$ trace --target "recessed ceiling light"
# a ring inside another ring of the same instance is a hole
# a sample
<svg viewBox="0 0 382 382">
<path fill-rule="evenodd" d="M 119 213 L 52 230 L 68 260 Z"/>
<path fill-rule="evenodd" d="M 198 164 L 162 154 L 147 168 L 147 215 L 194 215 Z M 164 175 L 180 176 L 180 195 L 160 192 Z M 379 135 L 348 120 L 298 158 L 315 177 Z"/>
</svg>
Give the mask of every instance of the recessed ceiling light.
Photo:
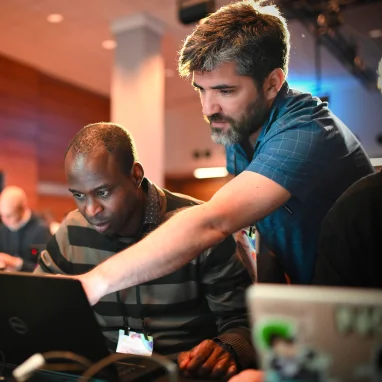
<svg viewBox="0 0 382 382">
<path fill-rule="evenodd" d="M 193 173 L 195 178 L 201 179 L 210 178 L 215 178 L 224 177 L 228 175 L 228 170 L 224 167 L 213 167 L 209 168 L 199 168 L 195 169 Z"/>
<path fill-rule="evenodd" d="M 104 40 L 102 43 L 102 47 L 107 50 L 111 50 L 116 48 L 117 44 L 115 40 Z"/>
<path fill-rule="evenodd" d="M 63 18 L 64 17 L 60 14 L 59 14 L 53 13 L 55 14 L 51 14 L 47 16 L 47 20 L 49 23 L 53 23 L 54 24 L 62 22 Z"/>
</svg>

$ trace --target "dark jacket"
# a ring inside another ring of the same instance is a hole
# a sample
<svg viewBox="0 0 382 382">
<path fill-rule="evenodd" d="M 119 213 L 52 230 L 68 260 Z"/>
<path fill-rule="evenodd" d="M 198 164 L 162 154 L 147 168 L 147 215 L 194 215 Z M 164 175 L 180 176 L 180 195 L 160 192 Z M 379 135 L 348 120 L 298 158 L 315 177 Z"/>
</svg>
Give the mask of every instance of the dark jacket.
<svg viewBox="0 0 382 382">
<path fill-rule="evenodd" d="M 37 263 L 38 255 L 38 251 L 32 251 L 35 244 L 46 245 L 51 236 L 48 226 L 38 217 L 32 213 L 30 220 L 17 231 L 12 231 L 2 223 L 0 225 L 0 252 L 2 252 L 14 256 L 22 258 L 24 262 L 21 271 L 33 271 Z"/>
</svg>

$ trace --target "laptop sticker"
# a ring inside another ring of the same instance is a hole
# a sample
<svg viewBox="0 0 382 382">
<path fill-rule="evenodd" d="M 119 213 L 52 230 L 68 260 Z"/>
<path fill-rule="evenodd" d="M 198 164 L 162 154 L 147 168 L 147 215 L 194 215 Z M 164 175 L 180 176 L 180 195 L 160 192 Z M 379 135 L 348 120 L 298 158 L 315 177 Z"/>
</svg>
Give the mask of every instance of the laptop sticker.
<svg viewBox="0 0 382 382">
<path fill-rule="evenodd" d="M 258 323 L 255 333 L 255 342 L 263 351 L 263 368 L 266 372 L 265 382 L 328 382 L 327 371 L 330 360 L 328 356 L 301 341 L 299 337 L 299 329 L 296 322 L 288 319 L 283 319 L 279 318 L 275 319 L 270 318 Z"/>
</svg>

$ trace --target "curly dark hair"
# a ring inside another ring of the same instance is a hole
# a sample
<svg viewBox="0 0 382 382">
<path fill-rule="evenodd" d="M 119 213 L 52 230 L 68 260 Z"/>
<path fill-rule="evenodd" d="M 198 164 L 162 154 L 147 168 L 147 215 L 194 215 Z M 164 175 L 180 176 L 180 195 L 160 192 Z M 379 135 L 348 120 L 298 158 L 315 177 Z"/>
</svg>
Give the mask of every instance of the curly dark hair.
<svg viewBox="0 0 382 382">
<path fill-rule="evenodd" d="M 81 129 L 70 142 L 64 157 L 71 151 L 74 156 L 89 156 L 96 152 L 100 149 L 104 148 L 115 157 L 120 164 L 123 172 L 128 175 L 130 173 L 133 163 L 138 160 L 135 144 L 133 138 L 128 130 L 118 124 L 106 122 L 102 122 L 98 123 L 90 124 Z"/>
<path fill-rule="evenodd" d="M 184 77 L 188 77 L 193 71 L 212 71 L 225 62 L 235 62 L 237 74 L 252 77 L 257 85 L 261 86 L 268 75 L 276 68 L 281 68 L 287 76 L 289 58 L 290 42 L 289 33 L 285 20 L 275 6 L 263 6 L 263 0 L 247 0 L 234 3 L 223 7 L 203 20 L 186 39 L 179 54 L 178 67 L 179 74 Z"/>
</svg>

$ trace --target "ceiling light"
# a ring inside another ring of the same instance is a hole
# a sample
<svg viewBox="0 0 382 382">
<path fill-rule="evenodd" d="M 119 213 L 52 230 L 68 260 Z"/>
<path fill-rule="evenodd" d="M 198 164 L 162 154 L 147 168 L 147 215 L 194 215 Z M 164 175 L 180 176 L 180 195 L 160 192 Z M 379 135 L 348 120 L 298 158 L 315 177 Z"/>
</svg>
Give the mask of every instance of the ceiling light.
<svg viewBox="0 0 382 382">
<path fill-rule="evenodd" d="M 55 24 L 59 23 L 63 21 L 63 16 L 61 14 L 57 14 L 55 13 L 47 16 L 47 21 L 50 23 Z"/>
<path fill-rule="evenodd" d="M 224 167 L 211 167 L 209 168 L 199 168 L 195 169 L 193 175 L 194 173 L 195 178 L 201 179 L 210 178 L 215 178 L 224 177 L 228 175 L 228 170 Z"/>
<path fill-rule="evenodd" d="M 102 47 L 107 50 L 111 50 L 116 48 L 117 44 L 115 40 L 104 40 L 102 43 Z"/>
</svg>

